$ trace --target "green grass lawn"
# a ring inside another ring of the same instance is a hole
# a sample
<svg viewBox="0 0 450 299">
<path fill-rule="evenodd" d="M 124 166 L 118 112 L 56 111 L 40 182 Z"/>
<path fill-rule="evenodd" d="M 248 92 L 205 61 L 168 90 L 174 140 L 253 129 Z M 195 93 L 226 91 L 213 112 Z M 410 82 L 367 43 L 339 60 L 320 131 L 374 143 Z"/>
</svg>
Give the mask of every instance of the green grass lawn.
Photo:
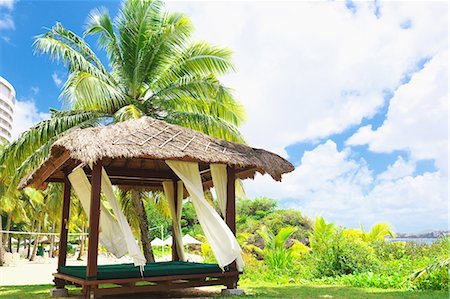
<svg viewBox="0 0 450 299">
<path fill-rule="evenodd" d="M 302 285 L 270 286 L 256 286 L 244 285 L 242 286 L 246 291 L 247 295 L 240 298 L 300 298 L 304 299 L 311 298 L 341 299 L 367 299 L 384 298 L 389 299 L 400 298 L 435 299 L 439 298 L 446 299 L 450 297 L 448 291 L 409 291 L 393 289 L 358 288 L 346 286 Z M 35 299 L 42 298 L 49 298 L 49 291 L 52 285 L 35 285 L 31 286 L 0 286 L 0 298 L 31 298 Z M 69 286 L 69 293 L 71 297 L 79 297 L 80 293 L 78 289 Z M 174 297 L 183 297 L 183 292 L 174 293 Z M 218 293 L 213 291 L 209 295 L 217 297 Z M 200 296 L 204 296 L 209 294 L 202 292 L 195 295 Z"/>
</svg>

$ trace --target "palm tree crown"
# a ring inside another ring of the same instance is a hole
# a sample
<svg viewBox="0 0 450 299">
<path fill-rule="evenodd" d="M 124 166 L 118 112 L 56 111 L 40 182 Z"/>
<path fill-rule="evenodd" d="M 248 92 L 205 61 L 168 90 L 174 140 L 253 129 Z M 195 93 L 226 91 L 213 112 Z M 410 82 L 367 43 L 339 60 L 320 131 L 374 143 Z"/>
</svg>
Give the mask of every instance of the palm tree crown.
<svg viewBox="0 0 450 299">
<path fill-rule="evenodd" d="M 123 3 L 116 18 L 112 21 L 108 11 L 103 8 L 93 10 L 89 15 L 83 38 L 78 36 L 58 23 L 47 32 L 37 37 L 35 43 L 35 52 L 48 54 L 52 60 L 63 63 L 68 69 L 68 78 L 61 92 L 65 110 L 51 110 L 51 118 L 39 123 L 23 134 L 17 140 L 7 147 L 0 160 L 14 177 L 15 182 L 45 157 L 54 141 L 69 130 L 75 128 L 109 124 L 146 115 L 197 130 L 216 137 L 241 142 L 244 140 L 237 129 L 245 117 L 244 109 L 233 96 L 230 89 L 224 86 L 217 78 L 233 69 L 230 50 L 211 45 L 206 42 L 193 42 L 191 38 L 193 27 L 189 17 L 179 13 L 167 13 L 161 0 L 128 0 Z M 87 35 L 97 35 L 99 48 L 105 51 L 109 62 L 108 66 L 104 65 L 84 39 Z"/>
</svg>

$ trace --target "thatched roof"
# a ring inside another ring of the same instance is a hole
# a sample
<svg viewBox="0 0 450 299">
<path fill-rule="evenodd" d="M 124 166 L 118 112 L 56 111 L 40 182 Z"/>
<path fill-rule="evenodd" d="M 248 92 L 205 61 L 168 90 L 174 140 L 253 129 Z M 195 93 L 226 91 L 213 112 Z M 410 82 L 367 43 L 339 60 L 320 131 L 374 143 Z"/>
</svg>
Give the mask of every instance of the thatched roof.
<svg viewBox="0 0 450 299">
<path fill-rule="evenodd" d="M 121 178 L 125 177 L 134 170 L 161 173 L 161 178 L 174 176 L 163 160 L 179 160 L 200 162 L 200 168 L 204 174 L 203 181 L 209 180 L 206 173 L 210 163 L 220 163 L 236 167 L 236 177 L 243 178 L 254 177 L 256 172 L 263 174 L 268 173 L 274 180 L 281 181 L 282 174 L 295 170 L 293 165 L 281 157 L 273 153 L 244 145 L 210 137 L 202 133 L 148 117 L 144 117 L 137 120 L 131 120 L 107 126 L 82 129 L 75 129 L 54 143 L 49 157 L 36 169 L 23 179 L 19 186 L 21 188 L 32 186 L 36 188 L 45 188 L 47 182 L 56 181 L 61 181 L 65 173 L 69 172 L 79 164 L 90 164 L 102 159 L 105 169 L 109 170 L 108 174 L 119 177 L 120 168 L 127 173 L 120 173 Z M 121 184 L 122 180 L 116 179 L 116 184 Z"/>
</svg>

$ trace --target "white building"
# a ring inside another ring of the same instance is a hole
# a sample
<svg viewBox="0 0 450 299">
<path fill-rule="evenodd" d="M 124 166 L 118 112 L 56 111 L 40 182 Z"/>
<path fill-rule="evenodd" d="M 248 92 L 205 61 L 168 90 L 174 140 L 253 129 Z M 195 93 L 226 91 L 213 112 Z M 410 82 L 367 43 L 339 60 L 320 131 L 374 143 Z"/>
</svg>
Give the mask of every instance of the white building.
<svg viewBox="0 0 450 299">
<path fill-rule="evenodd" d="M 13 114 L 16 98 L 15 99 L 16 94 L 14 89 L 12 85 L 6 80 L 0 76 L 0 140 L 5 139 L 10 141 L 11 137 L 12 128 L 13 120 Z"/>
</svg>

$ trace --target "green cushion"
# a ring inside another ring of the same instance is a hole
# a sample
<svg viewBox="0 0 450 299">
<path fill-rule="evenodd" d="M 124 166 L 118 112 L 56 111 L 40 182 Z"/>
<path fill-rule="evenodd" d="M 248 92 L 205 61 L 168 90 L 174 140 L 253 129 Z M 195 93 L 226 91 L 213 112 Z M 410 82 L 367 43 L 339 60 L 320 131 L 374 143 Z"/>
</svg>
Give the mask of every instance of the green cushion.
<svg viewBox="0 0 450 299">
<path fill-rule="evenodd" d="M 223 272 L 217 264 L 210 264 L 174 261 L 167 262 L 147 263 L 144 269 L 144 276 L 147 277 L 161 276 L 189 274 L 212 273 Z M 97 275 L 97 279 L 100 280 L 124 278 L 139 278 L 141 275 L 139 268 L 130 263 L 128 264 L 98 265 Z M 59 272 L 80 278 L 86 279 L 86 266 L 61 266 Z"/>
</svg>

